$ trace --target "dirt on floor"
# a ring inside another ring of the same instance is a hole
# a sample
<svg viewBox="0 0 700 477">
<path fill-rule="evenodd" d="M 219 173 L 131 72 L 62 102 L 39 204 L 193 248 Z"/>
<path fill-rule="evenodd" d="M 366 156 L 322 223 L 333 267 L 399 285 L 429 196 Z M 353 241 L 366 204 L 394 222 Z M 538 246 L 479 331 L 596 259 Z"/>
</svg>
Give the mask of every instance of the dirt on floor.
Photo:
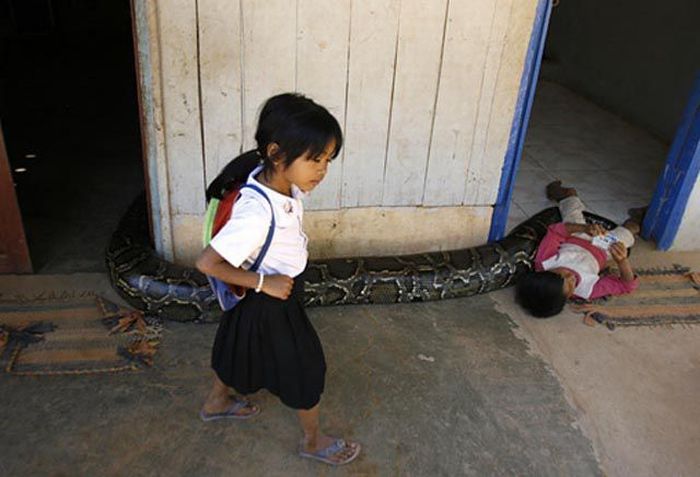
<svg viewBox="0 0 700 477">
<path fill-rule="evenodd" d="M 294 413 L 264 390 L 252 396 L 263 408 L 261 415 L 248 422 L 200 422 L 197 414 L 210 382 L 209 353 L 216 326 L 167 322 L 153 368 L 127 374 L 31 378 L 0 374 L 1 475 L 315 475 L 531 475 L 693 476 L 700 467 L 700 408 L 695 404 L 700 393 L 700 328 L 624 328 L 586 327 L 580 316 L 568 311 L 551 320 L 534 320 L 514 305 L 512 288 L 487 295 L 432 303 L 312 308 L 308 313 L 322 340 L 329 366 L 323 402 L 323 425 L 330 433 L 359 440 L 365 448 L 358 461 L 337 471 L 295 456 L 300 433 Z M 66 275 L 0 276 L 0 301 L 22 294 L 94 291 L 118 301 L 104 273 Z M 668 266 L 676 262 L 700 271 L 700 254 L 659 253 L 642 241 L 633 254 L 635 266 Z"/>
<path fill-rule="evenodd" d="M 507 314 L 518 326 L 515 333 L 527 340 L 533 353 L 547 362 L 565 390 L 568 401 L 579 411 L 581 428 L 591 440 L 606 475 L 625 476 L 657 476 L 661 475 L 698 476 L 700 466 L 700 408 L 697 404 L 697 397 L 700 393 L 700 326 L 619 328 L 611 331 L 604 326 L 589 327 L 583 324 L 581 315 L 568 310 L 554 319 L 538 320 L 528 316 L 514 304 L 512 290 L 502 290 L 491 295 L 500 311 Z M 678 264 L 700 272 L 700 253 L 657 252 L 650 242 L 639 241 L 631 257 L 632 264 L 639 268 L 666 268 Z"/>
</svg>

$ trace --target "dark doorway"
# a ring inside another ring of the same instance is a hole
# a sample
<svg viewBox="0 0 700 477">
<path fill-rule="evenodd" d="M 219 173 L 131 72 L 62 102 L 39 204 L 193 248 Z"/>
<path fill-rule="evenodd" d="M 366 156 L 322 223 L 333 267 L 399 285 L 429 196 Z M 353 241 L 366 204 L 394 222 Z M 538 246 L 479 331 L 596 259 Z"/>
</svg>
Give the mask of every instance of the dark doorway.
<svg viewBox="0 0 700 477">
<path fill-rule="evenodd" d="M 105 270 L 104 251 L 110 236 L 128 205 L 145 187 L 140 146 L 139 118 L 129 0 L 6 0 L 0 7 L 1 23 L 0 112 L 13 178 L 35 273 L 97 272 Z"/>
</svg>

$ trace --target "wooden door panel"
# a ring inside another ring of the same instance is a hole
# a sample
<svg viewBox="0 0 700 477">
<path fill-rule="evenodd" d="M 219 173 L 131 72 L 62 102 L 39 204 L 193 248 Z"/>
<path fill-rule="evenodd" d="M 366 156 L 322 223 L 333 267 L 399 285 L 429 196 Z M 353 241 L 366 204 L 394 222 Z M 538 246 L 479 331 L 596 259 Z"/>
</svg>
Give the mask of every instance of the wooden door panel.
<svg viewBox="0 0 700 477">
<path fill-rule="evenodd" d="M 16 196 L 8 157 L 1 128 L 0 129 L 0 273 L 32 273 L 32 268 L 19 208 Z"/>
</svg>

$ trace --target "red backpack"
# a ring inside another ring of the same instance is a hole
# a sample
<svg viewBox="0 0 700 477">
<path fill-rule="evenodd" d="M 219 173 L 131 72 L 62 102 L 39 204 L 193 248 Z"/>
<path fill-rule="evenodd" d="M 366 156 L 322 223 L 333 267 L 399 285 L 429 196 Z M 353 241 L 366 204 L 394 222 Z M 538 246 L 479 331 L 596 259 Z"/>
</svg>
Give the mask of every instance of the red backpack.
<svg viewBox="0 0 700 477">
<path fill-rule="evenodd" d="M 208 246 L 211 240 L 223 227 L 230 220 L 233 210 L 243 188 L 251 188 L 266 199 L 272 211 L 272 204 L 263 190 L 253 184 L 245 184 L 245 180 L 259 162 L 259 155 L 254 151 L 254 161 L 251 161 L 251 153 L 247 153 L 230 162 L 211 184 L 207 189 L 207 209 L 205 215 L 203 234 L 203 247 Z M 215 277 L 207 276 L 213 291 L 216 295 L 222 310 L 226 311 L 234 307 L 245 295 L 246 288 L 226 283 Z M 255 272 L 260 265 L 270 245 L 274 231 L 275 225 L 274 212 L 272 212 L 272 219 L 264 245 L 255 262 L 248 270 Z"/>
</svg>

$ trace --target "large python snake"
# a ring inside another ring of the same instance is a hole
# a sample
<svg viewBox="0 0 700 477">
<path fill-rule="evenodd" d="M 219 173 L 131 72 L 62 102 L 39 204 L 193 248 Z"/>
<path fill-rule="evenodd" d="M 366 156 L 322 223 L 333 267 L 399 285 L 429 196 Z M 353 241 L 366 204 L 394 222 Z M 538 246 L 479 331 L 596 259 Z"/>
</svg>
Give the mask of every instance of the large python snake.
<svg viewBox="0 0 700 477">
<path fill-rule="evenodd" d="M 297 278 L 305 281 L 304 301 L 307 306 L 325 306 L 329 305 L 407 303 L 469 296 L 496 290 L 513 284 L 519 276 L 531 269 L 536 249 L 548 226 L 561 220 L 558 208 L 552 207 L 541 212 L 517 226 L 511 233 L 501 240 L 480 246 L 458 250 L 396 256 L 327 259 L 310 261 L 304 276 Z M 145 195 L 142 195 L 130 208 L 119 224 L 107 248 L 106 261 L 112 284 L 120 295 L 130 304 L 148 314 L 173 320 L 201 322 L 217 321 L 222 313 L 205 277 L 195 269 L 173 264 L 158 257 L 150 244 Z M 616 226 L 611 220 L 589 213 L 585 213 L 587 221 L 600 224 L 609 229 Z"/>
</svg>

